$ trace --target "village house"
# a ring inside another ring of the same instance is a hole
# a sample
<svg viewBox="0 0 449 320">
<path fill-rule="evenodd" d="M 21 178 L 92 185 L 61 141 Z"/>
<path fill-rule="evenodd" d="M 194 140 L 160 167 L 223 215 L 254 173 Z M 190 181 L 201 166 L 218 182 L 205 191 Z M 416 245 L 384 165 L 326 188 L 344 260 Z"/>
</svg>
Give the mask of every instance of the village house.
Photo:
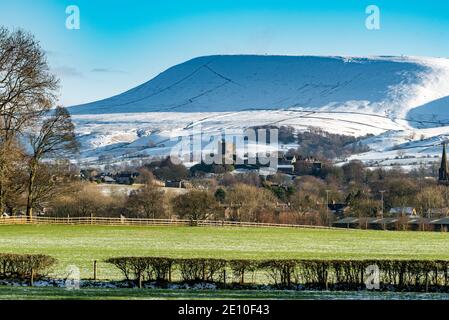
<svg viewBox="0 0 449 320">
<path fill-rule="evenodd" d="M 138 172 L 121 172 L 123 173 L 119 173 L 114 176 L 115 181 L 119 184 L 126 184 L 130 185 L 134 183 L 139 174 Z"/>
<path fill-rule="evenodd" d="M 295 162 L 295 174 L 300 175 L 316 175 L 320 173 L 322 169 L 322 162 L 317 159 L 313 157 L 299 157 Z"/>
<path fill-rule="evenodd" d="M 104 176 L 101 178 L 101 182 L 107 184 L 115 184 L 116 182 L 116 180 L 109 176 Z"/>
<path fill-rule="evenodd" d="M 293 154 L 293 156 L 287 155 L 283 155 L 283 156 L 278 158 L 277 171 L 277 172 L 281 173 L 290 174 L 294 174 L 295 168 L 296 158 Z"/>
<path fill-rule="evenodd" d="M 165 180 L 164 186 L 168 188 L 181 188 L 188 189 L 192 187 L 190 182 L 189 182 L 185 180 L 167 180 L 166 182 Z"/>
<path fill-rule="evenodd" d="M 400 216 L 417 217 L 418 215 L 416 209 L 413 207 L 393 207 L 395 208 L 391 208 L 389 212 L 391 216 Z"/>
<path fill-rule="evenodd" d="M 425 213 L 425 214 L 427 218 L 431 218 L 444 217 L 449 216 L 449 208 L 445 207 L 446 208 L 429 208 Z"/>
<path fill-rule="evenodd" d="M 345 215 L 349 210 L 349 206 L 345 203 L 335 203 L 335 201 L 332 201 L 334 202 L 328 204 L 328 207 L 329 211 L 335 215 L 340 217 L 344 217 Z"/>
</svg>

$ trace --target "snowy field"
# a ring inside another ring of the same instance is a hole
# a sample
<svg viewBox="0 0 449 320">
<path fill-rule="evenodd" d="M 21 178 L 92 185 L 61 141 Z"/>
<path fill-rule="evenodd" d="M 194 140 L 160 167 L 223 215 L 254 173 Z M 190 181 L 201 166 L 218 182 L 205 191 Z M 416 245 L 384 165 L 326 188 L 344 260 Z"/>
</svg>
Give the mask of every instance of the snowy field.
<svg viewBox="0 0 449 320">
<path fill-rule="evenodd" d="M 191 135 L 194 127 L 201 126 L 202 131 L 212 135 L 218 134 L 224 129 L 246 128 L 258 125 L 288 125 L 300 130 L 305 130 L 310 127 L 318 127 L 328 132 L 356 136 L 375 135 L 362 141 L 370 147 L 371 151 L 350 157 L 353 159 L 359 159 L 371 166 L 391 166 L 395 165 L 410 166 L 428 165 L 438 160 L 441 153 L 441 142 L 446 141 L 449 135 L 449 126 L 433 128 L 415 128 L 405 121 L 392 119 L 376 115 L 330 112 L 276 111 L 252 111 L 229 113 L 150 113 L 73 116 L 77 126 L 78 136 L 83 146 L 81 159 L 85 162 L 97 163 L 106 156 L 106 161 L 114 160 L 119 161 L 149 157 L 167 156 L 178 141 L 178 137 Z M 298 147 L 295 145 L 286 145 L 280 144 L 279 148 L 283 150 Z M 349 159 L 342 159 L 343 163 Z"/>
</svg>

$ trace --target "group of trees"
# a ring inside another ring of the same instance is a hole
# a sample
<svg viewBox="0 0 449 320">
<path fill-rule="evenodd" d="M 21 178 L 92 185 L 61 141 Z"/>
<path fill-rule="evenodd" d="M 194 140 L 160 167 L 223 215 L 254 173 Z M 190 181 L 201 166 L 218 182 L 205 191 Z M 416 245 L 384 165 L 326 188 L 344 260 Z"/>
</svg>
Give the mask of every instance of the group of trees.
<svg viewBox="0 0 449 320">
<path fill-rule="evenodd" d="M 367 146 L 361 143 L 361 140 L 368 137 L 355 137 L 346 135 L 329 133 L 319 128 L 311 127 L 304 131 L 298 131 L 294 128 L 290 126 L 259 126 L 251 128 L 255 130 L 262 130 L 277 129 L 279 143 L 286 144 L 291 144 L 296 143 L 300 146 L 297 150 L 293 150 L 295 154 L 305 157 L 313 157 L 321 159 L 330 159 L 346 157 L 350 155 L 365 152 L 369 150 Z M 266 136 L 269 136 L 268 131 Z"/>
<path fill-rule="evenodd" d="M 218 182 L 213 179 L 192 181 L 193 189 L 181 189 L 177 192 L 164 190 L 153 178 L 146 179 L 142 186 L 133 188 L 128 194 L 104 192 L 107 188 L 103 188 L 95 183 L 81 182 L 74 184 L 73 190 L 62 194 L 55 199 L 46 214 L 61 217 L 81 217 L 100 216 L 117 217 L 121 215 L 132 218 L 162 218 L 166 219 L 175 216 L 182 219 L 196 220 L 211 219 L 225 219 L 237 221 L 293 223 L 328 224 L 327 212 L 322 196 L 327 186 L 321 179 L 313 177 L 304 177 L 296 182 L 281 196 L 280 190 L 285 190 L 280 186 L 275 186 L 253 174 L 240 174 L 231 179 L 226 174 Z"/>
<path fill-rule="evenodd" d="M 306 131 L 297 133 L 297 141 L 300 146 L 299 152 L 304 156 L 312 156 L 317 158 L 332 159 L 342 157 L 346 157 L 350 155 L 365 152 L 369 150 L 367 146 L 361 143 L 361 139 L 366 137 L 359 138 L 344 135 L 328 133 L 318 128 L 310 128 Z"/>
<path fill-rule="evenodd" d="M 352 161 L 340 167 L 328 166 L 317 176 L 321 182 L 315 185 L 326 184 L 320 187 L 322 195 L 324 189 L 330 191 L 330 200 L 346 204 L 350 207 L 349 214 L 361 217 L 376 217 L 383 209 L 386 217 L 390 208 L 399 207 L 415 207 L 419 214 L 424 217 L 438 215 L 434 209 L 449 208 L 448 187 L 438 185 L 431 172 L 427 172 L 422 168 L 406 172 L 400 168 L 395 168 L 387 170 L 381 168 L 373 170 L 367 168 L 359 161 Z"/>
<path fill-rule="evenodd" d="M 77 152 L 77 144 L 74 138 L 74 128 L 67 110 L 56 106 L 56 94 L 58 87 L 58 79 L 50 72 L 44 53 L 39 44 L 32 35 L 21 30 L 11 31 L 5 28 L 0 27 L 0 213 L 24 210 L 30 219 L 33 214 L 33 209 L 43 207 L 53 194 L 62 190 L 61 185 L 71 179 L 72 173 L 68 170 L 70 166 L 62 161 L 69 153 Z"/>
<path fill-rule="evenodd" d="M 57 201 L 49 213 L 61 216 L 120 216 L 147 218 L 169 218 L 175 216 L 185 219 L 197 220 L 208 219 L 224 219 L 255 222 L 328 225 L 336 218 L 328 209 L 328 203 L 339 203 L 348 205 L 347 215 L 361 217 L 376 217 L 384 209 L 384 216 L 388 216 L 389 209 L 395 207 L 415 207 L 420 215 L 425 217 L 445 214 L 444 210 L 435 210 L 449 207 L 447 187 L 438 185 L 434 179 L 429 179 L 420 171 L 405 172 L 400 169 L 382 170 L 368 170 L 360 161 L 353 161 L 342 166 L 332 166 L 329 162 L 316 176 L 308 175 L 299 176 L 294 179 L 286 175 L 280 174 L 263 178 L 255 173 L 235 174 L 226 173 L 210 178 L 190 178 L 192 189 L 181 189 L 177 192 L 165 192 L 157 182 L 154 171 L 159 170 L 160 166 L 141 168 L 139 178 L 142 186 L 131 191 L 128 195 L 120 194 L 103 194 L 95 183 L 86 183 L 70 195 L 64 195 L 61 201 Z"/>
<path fill-rule="evenodd" d="M 143 169 L 145 169 L 150 172 L 157 178 L 163 181 L 172 180 L 181 180 L 185 179 L 189 177 L 189 170 L 185 169 L 187 168 L 181 164 L 174 164 L 169 157 L 161 160 L 153 161 L 145 165 Z"/>
</svg>

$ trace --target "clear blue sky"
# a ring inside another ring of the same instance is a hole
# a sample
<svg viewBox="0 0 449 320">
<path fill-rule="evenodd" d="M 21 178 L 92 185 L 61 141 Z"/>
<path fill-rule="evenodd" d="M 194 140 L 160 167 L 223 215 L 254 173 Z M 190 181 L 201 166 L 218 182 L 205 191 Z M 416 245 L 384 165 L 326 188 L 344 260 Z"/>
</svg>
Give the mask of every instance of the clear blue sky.
<svg viewBox="0 0 449 320">
<path fill-rule="evenodd" d="M 0 0 L 0 24 L 12 28 L 21 27 L 34 33 L 48 53 L 49 62 L 62 81 L 61 102 L 67 105 L 88 102 L 120 93 L 150 79 L 170 66 L 198 56 L 216 54 L 358 55 L 409 55 L 449 57 L 449 0 L 309 0 L 157 0 L 98 0 Z M 365 26 L 365 8 L 370 4 L 378 5 L 381 13 L 381 30 L 368 30 Z M 65 10 L 68 5 L 76 5 L 80 8 L 81 30 L 69 30 L 65 28 L 66 15 Z"/>
</svg>

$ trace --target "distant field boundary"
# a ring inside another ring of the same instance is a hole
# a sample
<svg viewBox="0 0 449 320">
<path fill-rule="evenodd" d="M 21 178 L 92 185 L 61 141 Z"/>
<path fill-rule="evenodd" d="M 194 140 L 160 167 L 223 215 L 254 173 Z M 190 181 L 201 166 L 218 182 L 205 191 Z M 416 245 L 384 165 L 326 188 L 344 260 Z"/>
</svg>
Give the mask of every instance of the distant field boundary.
<svg viewBox="0 0 449 320">
<path fill-rule="evenodd" d="M 193 221 L 189 220 L 167 219 L 153 219 L 131 218 L 118 218 L 96 217 L 69 217 L 65 218 L 47 217 L 40 217 L 33 217 L 33 221 L 29 221 L 24 217 L 18 217 L 0 218 L 0 225 L 30 225 L 43 224 L 66 225 L 90 225 L 113 226 L 189 226 L 212 227 L 247 227 L 270 228 L 298 228 L 321 229 L 339 229 L 334 227 L 306 225 L 283 224 L 263 223 L 216 220 L 199 220 Z"/>
</svg>

